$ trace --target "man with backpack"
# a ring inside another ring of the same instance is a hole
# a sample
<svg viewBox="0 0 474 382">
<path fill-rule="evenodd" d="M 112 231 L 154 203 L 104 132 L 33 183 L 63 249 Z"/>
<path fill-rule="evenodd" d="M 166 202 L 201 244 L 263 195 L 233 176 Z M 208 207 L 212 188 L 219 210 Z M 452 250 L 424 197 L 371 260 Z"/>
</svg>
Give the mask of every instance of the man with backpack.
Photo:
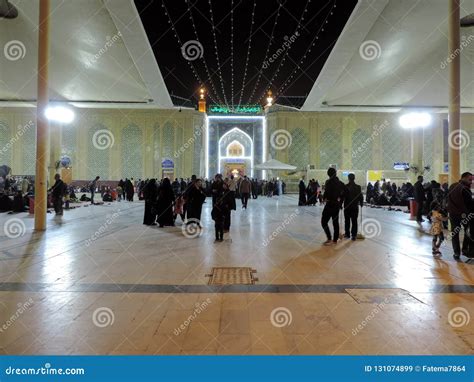
<svg viewBox="0 0 474 382">
<path fill-rule="evenodd" d="M 332 167 L 328 169 L 327 174 L 329 177 L 325 184 L 325 189 L 323 197 L 325 201 L 325 206 L 322 213 L 321 224 L 326 234 L 327 239 L 323 244 L 327 246 L 337 244 L 337 240 L 339 239 L 339 211 L 342 207 L 344 199 L 344 192 L 345 186 L 338 178 L 336 169 Z M 332 238 L 328 223 L 331 218 L 332 220 L 334 231 Z"/>
</svg>

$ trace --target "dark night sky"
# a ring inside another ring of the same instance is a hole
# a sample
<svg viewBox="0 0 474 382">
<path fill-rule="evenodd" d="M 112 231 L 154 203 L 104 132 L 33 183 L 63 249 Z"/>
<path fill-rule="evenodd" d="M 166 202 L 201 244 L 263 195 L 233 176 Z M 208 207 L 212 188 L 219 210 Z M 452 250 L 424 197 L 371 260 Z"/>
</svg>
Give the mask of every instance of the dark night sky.
<svg viewBox="0 0 474 382">
<path fill-rule="evenodd" d="M 213 0 L 135 0 L 140 15 L 170 94 L 186 98 L 196 98 L 201 80 L 209 94 L 208 103 L 246 104 L 263 103 L 266 90 L 270 88 L 278 100 L 279 96 L 306 96 L 310 91 L 316 78 L 355 5 L 357 0 Z M 203 49 L 196 45 L 197 50 L 187 50 L 190 60 L 184 57 L 181 47 L 193 39 L 199 41 Z M 250 51 L 245 82 L 244 78 L 254 3 L 255 9 Z M 272 64 L 268 60 L 273 54 L 277 58 Z M 232 40 L 232 14 L 234 35 Z M 213 26 L 217 43 L 214 43 Z M 263 64 L 267 53 L 267 65 Z M 202 57 L 191 56 L 201 53 Z M 294 34 L 298 30 L 299 36 Z"/>
</svg>

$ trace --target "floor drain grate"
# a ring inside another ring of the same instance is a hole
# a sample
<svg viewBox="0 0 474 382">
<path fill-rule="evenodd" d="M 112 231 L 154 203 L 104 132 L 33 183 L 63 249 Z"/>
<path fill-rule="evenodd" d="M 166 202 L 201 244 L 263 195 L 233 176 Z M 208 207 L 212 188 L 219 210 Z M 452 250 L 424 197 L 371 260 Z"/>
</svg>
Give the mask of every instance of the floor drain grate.
<svg viewBox="0 0 474 382">
<path fill-rule="evenodd" d="M 209 279 L 208 285 L 227 285 L 242 284 L 249 285 L 254 284 L 259 280 L 253 276 L 257 271 L 249 267 L 213 267 L 210 274 L 206 275 Z"/>
</svg>

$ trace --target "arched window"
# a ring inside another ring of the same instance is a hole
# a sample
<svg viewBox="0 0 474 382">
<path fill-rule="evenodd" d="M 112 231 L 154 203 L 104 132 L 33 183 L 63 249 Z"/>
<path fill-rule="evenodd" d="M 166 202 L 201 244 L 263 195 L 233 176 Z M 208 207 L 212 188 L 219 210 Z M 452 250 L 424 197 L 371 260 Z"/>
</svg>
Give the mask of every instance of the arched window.
<svg viewBox="0 0 474 382">
<path fill-rule="evenodd" d="M 245 151 L 244 147 L 240 142 L 236 141 L 232 141 L 227 147 L 227 156 L 234 157 L 240 157 L 245 156 Z"/>
</svg>

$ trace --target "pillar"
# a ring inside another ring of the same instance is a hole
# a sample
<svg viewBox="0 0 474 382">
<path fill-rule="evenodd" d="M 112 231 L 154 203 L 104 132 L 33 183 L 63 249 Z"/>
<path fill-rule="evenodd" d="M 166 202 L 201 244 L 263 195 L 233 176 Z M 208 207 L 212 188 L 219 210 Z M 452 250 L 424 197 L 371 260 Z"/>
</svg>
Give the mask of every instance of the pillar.
<svg viewBox="0 0 474 382">
<path fill-rule="evenodd" d="M 450 59 L 448 64 L 449 70 L 449 118 L 448 116 L 450 137 L 449 144 L 449 184 L 457 182 L 460 178 L 460 147 L 461 141 L 460 132 L 461 134 L 460 125 L 460 49 L 460 0 L 449 0 L 449 27 L 448 56 Z"/>
<path fill-rule="evenodd" d="M 49 49 L 50 21 L 50 0 L 40 0 L 38 38 L 38 60 L 37 101 L 36 132 L 36 160 L 35 183 L 35 222 L 34 226 L 35 230 L 40 231 L 46 230 L 47 196 L 48 163 L 49 159 L 49 125 L 44 113 L 48 103 L 48 71 Z"/>
</svg>

